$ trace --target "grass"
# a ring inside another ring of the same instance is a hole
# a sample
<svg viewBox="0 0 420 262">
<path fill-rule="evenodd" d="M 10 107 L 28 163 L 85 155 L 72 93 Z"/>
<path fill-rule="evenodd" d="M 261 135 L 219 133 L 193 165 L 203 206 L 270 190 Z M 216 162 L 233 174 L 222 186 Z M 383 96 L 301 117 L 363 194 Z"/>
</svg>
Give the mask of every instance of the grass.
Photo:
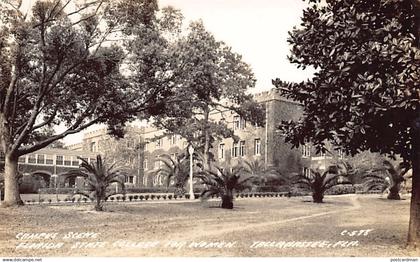
<svg viewBox="0 0 420 262">
<path fill-rule="evenodd" d="M 234 210 L 224 210 L 217 207 L 218 202 L 187 202 L 165 203 L 141 202 L 132 203 L 128 202 L 109 203 L 105 206 L 106 212 L 95 212 L 90 205 L 68 206 L 53 206 L 41 205 L 4 209 L 0 209 L 1 224 L 0 229 L 0 256 L 338 256 L 409 256 L 413 254 L 403 248 L 407 232 L 409 200 L 388 201 L 376 195 L 362 196 L 350 196 L 326 197 L 324 205 L 307 202 L 308 197 L 284 198 L 261 198 L 236 200 Z M 325 241 L 332 243 L 340 241 L 358 241 L 358 247 L 314 248 L 278 248 L 268 247 L 250 248 L 254 241 L 277 243 L 284 241 Z M 23 240 L 16 240 L 16 234 L 21 233 L 58 233 L 58 238 L 51 240 L 25 241 L 29 242 L 65 242 L 64 246 L 58 250 L 38 249 L 18 249 L 14 248 Z M 187 246 L 193 242 L 197 243 L 202 242 L 236 242 L 232 248 L 191 248 Z M 61 239 L 68 232 L 97 232 L 97 238 L 87 239 Z M 353 231 L 373 229 L 367 236 L 354 237 L 341 235 L 342 230 Z M 107 242 L 105 247 L 91 245 L 90 247 L 71 249 L 72 244 L 79 242 Z M 164 246 L 171 241 L 187 244 L 181 248 Z M 131 244 L 136 243 L 138 247 L 119 246 L 121 240 Z M 150 242 L 158 241 L 159 245 L 153 246 Z"/>
</svg>

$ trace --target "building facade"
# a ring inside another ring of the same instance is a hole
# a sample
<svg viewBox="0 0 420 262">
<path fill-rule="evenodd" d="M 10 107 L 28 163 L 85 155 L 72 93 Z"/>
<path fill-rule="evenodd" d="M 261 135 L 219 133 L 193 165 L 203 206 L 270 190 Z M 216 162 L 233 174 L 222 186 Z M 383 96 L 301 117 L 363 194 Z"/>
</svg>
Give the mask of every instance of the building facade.
<svg viewBox="0 0 420 262">
<path fill-rule="evenodd" d="M 165 131 L 151 125 L 144 127 L 128 126 L 124 139 L 117 139 L 107 135 L 107 128 L 100 128 L 94 131 L 84 133 L 82 142 L 70 145 L 65 149 L 46 148 L 19 158 L 19 170 L 24 174 L 39 174 L 46 178 L 52 178 L 56 180 L 48 179 L 45 186 L 75 186 L 76 181 L 60 181 L 55 178 L 61 174 L 79 166 L 78 156 L 94 160 L 97 154 L 102 154 L 109 162 L 118 162 L 127 169 L 126 184 L 133 187 L 166 187 L 165 178 L 156 171 L 163 166 L 158 157 L 168 155 L 175 157 L 188 147 L 188 142 L 177 134 L 167 135 Z M 254 99 L 266 107 L 265 126 L 256 126 L 246 121 L 234 112 L 229 110 L 211 112 L 210 117 L 214 122 L 224 121 L 240 140 L 236 141 L 232 138 L 222 139 L 213 143 L 211 151 L 218 166 L 234 167 L 244 160 L 249 162 L 258 161 L 266 168 L 275 167 L 284 175 L 295 173 L 309 173 L 312 168 L 319 168 L 326 167 L 331 158 L 325 154 L 317 155 L 309 144 L 303 146 L 298 149 L 292 149 L 291 144 L 286 143 L 283 136 L 278 132 L 278 125 L 284 120 L 298 120 L 302 113 L 302 109 L 299 104 L 281 97 L 277 90 L 273 90 L 253 95 Z"/>
<path fill-rule="evenodd" d="M 22 177 L 20 182 L 22 190 L 28 192 L 36 192 L 39 188 L 54 187 L 71 187 L 82 186 L 84 183 L 83 179 L 74 179 L 64 180 L 61 175 L 70 171 L 78 168 L 81 161 L 78 157 L 91 161 L 95 161 L 95 155 L 85 151 L 74 151 L 66 149 L 54 148 L 44 148 L 32 153 L 19 157 L 18 164 L 18 169 Z M 2 171 L 4 164 L 4 154 L 0 151 L 0 171 Z"/>
</svg>

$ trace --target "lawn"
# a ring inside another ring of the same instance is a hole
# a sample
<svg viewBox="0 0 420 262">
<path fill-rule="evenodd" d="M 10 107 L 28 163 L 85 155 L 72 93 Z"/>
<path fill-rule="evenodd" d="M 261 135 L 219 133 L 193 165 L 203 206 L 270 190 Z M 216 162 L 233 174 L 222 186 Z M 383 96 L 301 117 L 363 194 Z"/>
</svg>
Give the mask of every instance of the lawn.
<svg viewBox="0 0 420 262">
<path fill-rule="evenodd" d="M 389 201 L 378 195 L 349 195 L 345 196 L 326 196 L 324 204 L 316 204 L 309 202 L 309 197 L 240 199 L 235 201 L 235 207 L 232 211 L 217 208 L 218 202 L 154 201 L 130 203 L 108 203 L 105 212 L 94 212 L 91 205 L 64 205 L 60 206 L 38 205 L 29 205 L 17 208 L 0 209 L 0 256 L 338 256 L 407 256 L 418 255 L 403 248 L 408 226 L 409 200 Z"/>
</svg>

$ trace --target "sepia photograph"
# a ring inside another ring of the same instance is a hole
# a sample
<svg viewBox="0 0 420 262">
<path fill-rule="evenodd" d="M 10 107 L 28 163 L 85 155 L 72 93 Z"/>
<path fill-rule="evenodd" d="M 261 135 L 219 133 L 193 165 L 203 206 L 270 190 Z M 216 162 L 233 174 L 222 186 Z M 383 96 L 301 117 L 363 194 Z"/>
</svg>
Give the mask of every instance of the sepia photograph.
<svg viewBox="0 0 420 262">
<path fill-rule="evenodd" d="M 419 262 L 420 252 L 420 0 L 0 0 L 0 258 L 2 262 L 81 261 L 198 260 L 263 260 L 308 261 L 313 260 Z"/>
</svg>

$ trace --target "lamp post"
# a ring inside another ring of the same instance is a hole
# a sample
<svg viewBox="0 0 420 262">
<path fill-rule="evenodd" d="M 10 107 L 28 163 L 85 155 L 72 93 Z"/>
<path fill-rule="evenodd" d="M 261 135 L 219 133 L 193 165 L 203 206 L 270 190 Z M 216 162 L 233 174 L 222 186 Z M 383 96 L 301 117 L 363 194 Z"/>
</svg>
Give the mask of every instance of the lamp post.
<svg viewBox="0 0 420 262">
<path fill-rule="evenodd" d="M 192 145 L 190 144 L 188 148 L 188 150 L 190 158 L 190 166 L 189 189 L 190 200 L 196 199 L 195 198 L 193 188 L 193 157 L 194 149 Z"/>
</svg>

